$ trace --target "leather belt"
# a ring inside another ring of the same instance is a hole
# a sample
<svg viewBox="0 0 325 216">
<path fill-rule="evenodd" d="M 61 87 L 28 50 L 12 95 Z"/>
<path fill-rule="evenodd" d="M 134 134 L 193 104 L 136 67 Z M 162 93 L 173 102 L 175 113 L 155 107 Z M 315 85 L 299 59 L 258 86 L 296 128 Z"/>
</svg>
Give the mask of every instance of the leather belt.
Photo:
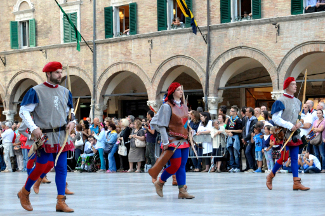
<svg viewBox="0 0 325 216">
<path fill-rule="evenodd" d="M 66 125 L 63 125 L 62 127 L 50 129 L 42 129 L 42 133 L 49 133 L 54 132 L 65 131 L 66 127 Z"/>
</svg>

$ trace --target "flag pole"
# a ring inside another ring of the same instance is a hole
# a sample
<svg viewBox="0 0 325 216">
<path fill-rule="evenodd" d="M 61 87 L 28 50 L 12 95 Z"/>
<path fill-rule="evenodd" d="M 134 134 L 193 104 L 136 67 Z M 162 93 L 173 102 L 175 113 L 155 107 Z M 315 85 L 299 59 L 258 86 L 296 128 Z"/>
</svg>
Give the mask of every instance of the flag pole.
<svg viewBox="0 0 325 216">
<path fill-rule="evenodd" d="M 97 56 L 96 39 L 96 0 L 93 0 L 93 85 L 92 102 L 92 119 L 96 118 L 95 117 L 95 112 L 96 94 L 96 88 L 97 70 Z"/>
<path fill-rule="evenodd" d="M 208 111 L 208 99 L 207 99 L 209 92 L 209 79 L 210 55 L 210 0 L 207 0 L 207 55 L 206 68 L 206 72 L 205 89 L 205 95 L 204 99 L 205 103 L 205 111 Z"/>
</svg>

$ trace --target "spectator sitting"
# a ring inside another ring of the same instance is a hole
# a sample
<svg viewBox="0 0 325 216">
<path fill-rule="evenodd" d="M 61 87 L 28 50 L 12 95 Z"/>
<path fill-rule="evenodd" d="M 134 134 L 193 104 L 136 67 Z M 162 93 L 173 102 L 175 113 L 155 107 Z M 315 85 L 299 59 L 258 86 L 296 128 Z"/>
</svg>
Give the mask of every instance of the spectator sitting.
<svg viewBox="0 0 325 216">
<path fill-rule="evenodd" d="M 85 164 L 85 159 L 89 156 L 93 156 L 94 154 L 92 147 L 96 145 L 96 140 L 92 137 L 94 136 L 89 136 L 87 141 L 85 143 L 84 153 L 79 156 L 83 159 L 82 160 L 81 167 L 77 167 L 76 169 L 83 169 L 88 170 L 88 166 L 86 165 Z"/>
<path fill-rule="evenodd" d="M 201 112 L 200 115 L 201 122 L 198 128 L 197 135 L 210 134 L 213 127 L 210 115 L 210 113 L 206 112 Z M 204 142 L 202 143 L 203 151 L 203 155 L 206 156 L 211 156 L 212 151 L 213 153 L 212 146 L 212 142 Z M 209 171 L 210 163 L 210 158 L 205 158 L 206 169 L 201 172 L 207 172 Z"/>
<path fill-rule="evenodd" d="M 283 168 L 281 169 L 286 170 L 289 172 L 287 173 L 292 173 L 291 166 L 291 157 L 289 157 L 287 161 L 283 163 Z"/>
<path fill-rule="evenodd" d="M 225 128 L 226 128 L 227 124 L 225 123 L 226 119 L 226 115 L 224 114 L 219 114 L 218 117 L 219 125 Z"/>
<path fill-rule="evenodd" d="M 5 125 L 5 133 L 4 131 L 1 135 L 2 139 L 2 146 L 4 147 L 3 152 L 4 159 L 6 166 L 6 168 L 3 172 L 5 173 L 12 172 L 12 168 L 10 158 L 14 156 L 13 147 L 14 132 L 12 129 L 12 123 L 10 122 L 6 122 Z"/>
<path fill-rule="evenodd" d="M 273 168 L 274 164 L 272 152 L 272 146 L 270 144 L 270 131 L 271 127 L 270 125 L 266 125 L 264 128 L 265 133 L 262 142 L 263 140 L 262 152 L 264 153 L 267 164 L 268 170 L 267 174 L 268 173 L 270 173 Z"/>
<path fill-rule="evenodd" d="M 213 156 L 219 156 L 219 157 L 214 158 L 214 162 L 216 162 L 216 168 L 217 166 L 216 172 L 220 173 L 221 161 L 222 163 L 220 156 L 224 155 L 226 144 L 225 138 L 226 136 L 225 128 L 222 126 L 220 126 L 220 124 L 218 120 L 214 120 L 213 125 L 214 126 L 211 131 L 211 135 L 213 142 Z"/>
<path fill-rule="evenodd" d="M 227 124 L 225 132 L 226 132 L 228 136 L 227 143 L 227 148 L 230 154 L 230 162 L 229 164 L 231 168 L 229 171 L 230 173 L 232 172 L 237 173 L 235 172 L 240 172 L 239 165 L 240 167 L 240 136 L 242 132 L 242 122 L 240 118 L 238 117 L 237 112 L 238 114 L 238 109 L 236 106 L 232 106 L 230 110 L 230 115 L 231 115 L 227 123 Z"/>
<path fill-rule="evenodd" d="M 324 11 L 325 9 L 325 0 L 318 0 L 316 4 L 316 10 L 317 12 L 322 11 Z"/>
<path fill-rule="evenodd" d="M 249 15 L 247 11 L 244 11 L 244 14 L 242 19 L 245 20 L 250 20 L 251 18 L 251 12 Z"/>
<path fill-rule="evenodd" d="M 115 173 L 116 171 L 116 163 L 114 155 L 118 148 L 118 146 L 117 139 L 118 135 L 116 131 L 116 127 L 115 124 L 111 123 L 108 126 L 108 130 L 110 131 L 107 137 L 107 144 L 105 145 L 112 145 L 111 149 L 108 155 L 109 164 L 109 168 L 107 171 L 107 173 Z"/>
<path fill-rule="evenodd" d="M 94 122 L 90 127 L 91 134 L 93 135 L 94 132 L 97 136 L 100 132 L 99 125 L 99 119 L 98 118 L 94 118 Z"/>
<path fill-rule="evenodd" d="M 193 133 L 192 136 L 195 135 L 200 124 L 200 114 L 198 111 L 192 110 L 189 114 L 190 118 L 190 122 L 189 124 L 192 129 L 193 129 Z M 196 157 L 193 157 L 192 160 L 194 168 L 194 172 L 199 172 L 201 168 L 201 166 L 202 158 L 197 159 Z M 202 151 L 202 144 L 197 144 L 195 147 L 197 154 L 199 157 L 202 156 L 203 152 Z M 190 150 L 190 156 L 195 156 L 195 154 L 191 147 Z"/>
<path fill-rule="evenodd" d="M 250 136 L 252 136 L 251 142 L 253 143 L 254 141 L 255 145 L 255 157 L 258 167 L 258 169 L 253 172 L 257 173 L 261 173 L 262 171 L 262 160 L 263 162 L 262 153 L 262 141 L 263 143 L 261 136 L 263 136 L 263 133 L 262 135 L 261 131 L 263 127 L 263 123 L 261 122 L 257 122 L 254 127 L 254 133 Z"/>
<path fill-rule="evenodd" d="M 307 5 L 305 9 L 305 13 L 309 13 L 316 12 L 316 6 L 317 0 L 307 0 L 307 4 L 305 5 Z"/>
<path fill-rule="evenodd" d="M 245 153 L 246 157 L 246 159 L 248 162 L 247 172 L 250 173 L 254 172 L 254 165 L 253 150 L 254 145 L 253 144 L 251 141 L 251 135 L 254 131 L 254 127 L 253 126 L 257 123 L 257 119 L 254 115 L 254 110 L 252 107 L 248 107 L 246 110 L 247 122 L 246 120 L 245 130 L 244 130 L 242 142 L 246 145 Z"/>
<path fill-rule="evenodd" d="M 255 116 L 256 117 L 258 121 L 265 121 L 265 120 L 261 115 L 261 109 L 258 107 L 257 106 L 254 110 Z"/>
<path fill-rule="evenodd" d="M 301 157 L 299 159 L 298 163 L 303 166 L 305 174 L 306 173 L 320 173 L 321 171 L 321 165 L 319 160 L 318 159 L 318 158 L 306 151 L 303 151 L 302 154 L 303 158 L 301 159 Z"/>
</svg>

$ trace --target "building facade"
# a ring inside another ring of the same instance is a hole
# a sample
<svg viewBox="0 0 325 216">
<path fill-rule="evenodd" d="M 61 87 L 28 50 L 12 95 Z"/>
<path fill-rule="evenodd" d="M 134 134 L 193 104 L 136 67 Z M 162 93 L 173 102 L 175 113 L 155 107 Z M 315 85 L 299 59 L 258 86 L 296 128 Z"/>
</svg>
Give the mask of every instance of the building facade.
<svg viewBox="0 0 325 216">
<path fill-rule="evenodd" d="M 60 61 L 66 70 L 68 65 L 72 84 L 72 93 L 75 99 L 80 97 L 80 106 L 77 115 L 79 119 L 89 115 L 94 108 L 96 117 L 111 116 L 122 117 L 129 114 L 144 116 L 149 104 L 156 110 L 161 106 L 163 94 L 174 80 L 183 84 L 193 109 L 199 106 L 204 106 L 203 101 L 206 76 L 207 46 L 198 30 L 197 36 L 192 33 L 189 19 L 182 16 L 175 0 L 97 0 L 96 10 L 97 30 L 97 77 L 93 83 L 93 62 L 92 53 L 86 44 L 82 41 L 80 53 L 76 49 L 75 31 L 68 23 L 54 0 L 43 1 L 37 0 L 1 0 L 0 5 L 2 12 L 0 30 L 1 34 L 0 41 L 0 93 L 2 105 L 1 120 L 10 119 L 18 119 L 19 104 L 29 88 L 45 81 L 47 76 L 41 70 L 48 61 Z M 285 78 L 291 76 L 301 80 L 306 69 L 308 69 L 307 97 L 318 101 L 325 95 L 324 86 L 325 44 L 323 31 L 325 12 L 304 13 L 305 2 L 301 0 L 210 0 L 210 14 L 211 50 L 209 68 L 209 82 L 208 105 L 210 113 L 215 114 L 220 105 L 256 106 L 265 105 L 270 108 L 274 100 L 283 92 L 282 88 Z M 92 47 L 93 31 L 93 1 L 57 0 L 61 5 L 88 44 Z M 207 32 L 207 1 L 185 0 L 191 10 L 204 36 Z M 93 84 L 96 83 L 96 100 L 92 102 Z M 181 24 L 172 25 L 173 20 L 178 17 Z M 65 78 L 61 84 L 67 86 Z"/>
</svg>

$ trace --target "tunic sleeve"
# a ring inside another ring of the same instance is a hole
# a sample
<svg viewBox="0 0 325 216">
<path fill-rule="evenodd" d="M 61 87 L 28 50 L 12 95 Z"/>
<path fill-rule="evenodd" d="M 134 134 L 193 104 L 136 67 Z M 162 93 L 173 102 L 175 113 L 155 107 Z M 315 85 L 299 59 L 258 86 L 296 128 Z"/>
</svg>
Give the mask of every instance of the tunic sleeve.
<svg viewBox="0 0 325 216">
<path fill-rule="evenodd" d="M 166 103 L 162 105 L 158 112 L 153 118 L 150 123 L 151 128 L 155 129 L 155 130 L 159 131 L 159 127 L 168 127 L 170 121 L 171 115 L 171 107 L 167 104 Z"/>
<path fill-rule="evenodd" d="M 36 92 L 32 87 L 25 95 L 22 102 L 21 101 L 21 106 L 24 106 L 30 104 L 38 104 L 39 102 L 39 100 Z"/>
</svg>

